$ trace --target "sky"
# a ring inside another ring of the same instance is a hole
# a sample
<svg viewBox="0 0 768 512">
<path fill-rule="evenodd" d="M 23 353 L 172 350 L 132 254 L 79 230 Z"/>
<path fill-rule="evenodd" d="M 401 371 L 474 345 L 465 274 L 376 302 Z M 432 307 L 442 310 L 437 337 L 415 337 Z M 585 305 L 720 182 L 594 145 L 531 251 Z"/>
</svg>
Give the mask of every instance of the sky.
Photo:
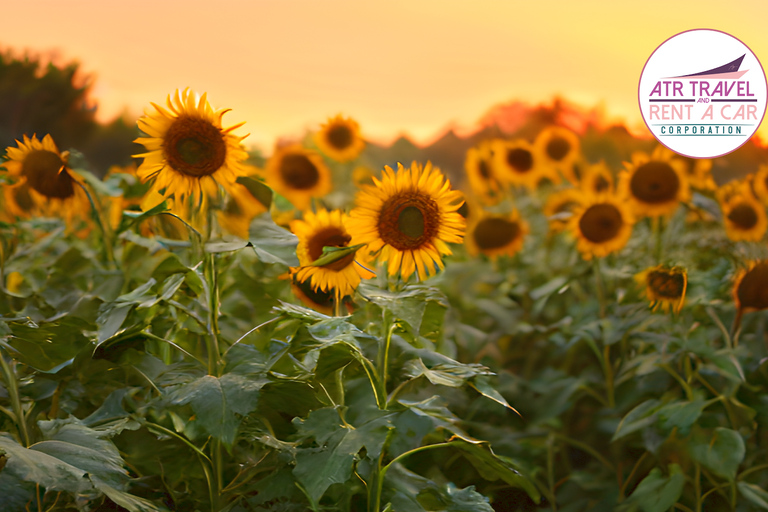
<svg viewBox="0 0 768 512">
<path fill-rule="evenodd" d="M 217 2 L 198 0 L 39 0 L 24 2 L 4 0 L 0 49 L 48 55 L 55 52 L 61 62 L 77 61 L 92 81 L 92 96 L 98 103 L 98 118 L 105 122 L 123 114 L 135 119 L 153 102 L 161 103 L 179 87 L 207 93 L 213 107 L 233 109 L 223 118 L 226 126 L 245 121 L 241 134 L 250 133 L 245 143 L 270 154 L 276 138 L 298 137 L 339 113 L 356 118 L 365 137 L 385 144 L 404 133 L 420 143 L 428 143 L 450 126 L 469 132 L 492 106 L 516 100 L 537 104 L 550 103 L 555 95 L 586 108 L 599 107 L 610 120 L 624 122 L 638 135 L 649 133 L 642 122 L 637 101 L 638 78 L 647 59 L 666 38 L 688 29 L 708 28 L 726 31 L 748 45 L 766 67 L 768 63 L 768 5 L 762 0 L 739 1 L 728 4 L 712 0 L 622 2 L 598 0 L 563 1 L 463 0 L 224 0 Z M 758 133 L 767 141 L 768 130 L 764 125 Z"/>
</svg>

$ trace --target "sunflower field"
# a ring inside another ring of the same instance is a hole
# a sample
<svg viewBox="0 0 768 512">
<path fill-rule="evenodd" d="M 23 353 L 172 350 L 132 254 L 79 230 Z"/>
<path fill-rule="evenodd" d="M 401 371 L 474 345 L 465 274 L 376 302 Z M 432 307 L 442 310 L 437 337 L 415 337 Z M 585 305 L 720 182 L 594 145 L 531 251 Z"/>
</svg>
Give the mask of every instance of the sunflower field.
<svg viewBox="0 0 768 512">
<path fill-rule="evenodd" d="M 205 95 L 186 89 L 150 104 L 137 125 L 135 162 L 96 177 L 76 147 L 64 148 L 47 133 L 26 133 L 4 150 L 0 177 L 0 510 L 5 511 L 414 511 L 768 511 L 768 215 L 768 151 L 754 146 L 751 159 L 690 160 L 620 129 L 599 130 L 541 118 L 517 132 L 476 137 L 454 169 L 373 148 L 354 119 L 337 114 L 303 139 L 279 144 L 267 159 L 251 151 Z"/>
</svg>

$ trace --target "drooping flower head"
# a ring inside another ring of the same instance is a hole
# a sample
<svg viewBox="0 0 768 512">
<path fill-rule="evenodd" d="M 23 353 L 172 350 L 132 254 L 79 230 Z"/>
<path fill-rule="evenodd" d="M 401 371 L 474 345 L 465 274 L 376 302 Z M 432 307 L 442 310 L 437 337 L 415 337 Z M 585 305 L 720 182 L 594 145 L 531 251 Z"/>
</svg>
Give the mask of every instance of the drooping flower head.
<svg viewBox="0 0 768 512">
<path fill-rule="evenodd" d="M 243 123 L 226 128 L 222 128 L 222 117 L 229 109 L 213 110 L 204 93 L 199 99 L 189 88 L 168 96 L 165 108 L 152 102 L 155 112 L 145 114 L 138 122 L 139 127 L 148 137 L 139 137 L 135 142 L 144 145 L 148 152 L 134 156 L 145 158 L 136 172 L 143 182 L 154 179 L 152 189 L 159 192 L 162 198 L 172 197 L 174 206 L 184 213 L 186 208 L 201 209 L 205 207 L 207 198 L 219 196 L 218 184 L 228 189 L 244 171 L 241 162 L 248 157 L 240 142 L 245 138 L 231 133 Z M 141 206 L 145 209 L 155 206 L 145 201 Z"/>
<path fill-rule="evenodd" d="M 300 145 L 294 144 L 278 148 L 266 164 L 265 175 L 266 182 L 272 189 L 286 198 L 297 208 L 301 210 L 309 209 L 312 198 L 321 198 L 330 192 L 332 188 L 330 172 L 317 152 L 304 148 Z"/>
<path fill-rule="evenodd" d="M 345 162 L 353 160 L 358 157 L 365 147 L 365 142 L 361 137 L 358 123 L 353 118 L 344 118 L 339 114 L 322 125 L 320 131 L 315 134 L 314 139 L 320 151 L 329 157 L 339 162 Z"/>
<path fill-rule="evenodd" d="M 619 185 L 619 194 L 628 200 L 635 215 L 654 217 L 672 214 L 676 211 L 680 203 L 690 200 L 690 191 L 688 182 L 685 172 L 685 163 L 679 158 L 670 157 L 660 145 L 650 156 L 639 151 L 632 155 L 632 162 L 626 164 L 626 170 L 621 173 Z"/>
<path fill-rule="evenodd" d="M 7 147 L 6 153 L 9 160 L 2 164 L 15 183 L 3 187 L 6 207 L 11 215 L 26 218 L 34 216 L 63 216 L 70 226 L 75 216 L 86 217 L 90 206 L 87 196 L 82 188 L 83 179 L 68 167 L 68 152 L 59 152 L 51 136 L 47 135 L 40 141 L 34 134 L 31 139 L 25 135 L 22 141 L 16 141 L 18 147 Z"/>
<path fill-rule="evenodd" d="M 389 275 L 400 274 L 405 280 L 415 272 L 421 280 L 428 277 L 444 267 L 442 256 L 452 253 L 447 243 L 462 243 L 466 224 L 464 219 L 457 211 L 463 202 L 461 192 L 451 190 L 450 185 L 439 170 L 428 163 L 423 167 L 415 161 L 408 170 L 399 163 L 397 172 L 386 166 L 381 180 L 373 178 L 375 185 L 363 187 L 356 197 L 355 208 L 351 211 L 348 229 L 353 238 L 352 244 L 365 243 L 370 253 L 377 254 L 380 262 L 387 262 Z"/>
<path fill-rule="evenodd" d="M 585 260 L 594 257 L 603 257 L 624 247 L 631 236 L 634 219 L 630 211 L 620 199 L 612 195 L 603 194 L 585 199 L 574 213 L 569 225 L 571 231 L 577 240 L 577 247 Z"/>
<path fill-rule="evenodd" d="M 657 265 L 637 274 L 635 278 L 639 285 L 644 287 L 644 293 L 650 302 L 650 306 L 655 310 L 660 308 L 666 313 L 670 308 L 678 314 L 684 304 L 687 287 L 687 273 L 685 269 L 677 266 L 671 267 L 664 265 Z"/>
<path fill-rule="evenodd" d="M 751 261 L 747 267 L 738 271 L 735 277 L 732 293 L 739 314 L 768 309 L 768 260 Z"/>
<path fill-rule="evenodd" d="M 363 278 L 368 279 L 374 277 L 354 251 L 329 263 L 321 264 L 324 248 L 341 248 L 348 247 L 352 238 L 345 227 L 349 217 L 338 210 L 330 211 L 320 208 L 317 213 L 305 212 L 302 220 L 291 221 L 291 229 L 298 238 L 297 255 L 301 266 L 290 270 L 296 281 L 309 282 L 315 291 L 333 294 L 337 301 L 354 293 Z"/>
<path fill-rule="evenodd" d="M 470 254 L 475 255 L 481 253 L 493 259 L 503 255 L 512 256 L 522 249 L 524 240 L 529 231 L 528 223 L 521 219 L 518 211 L 514 210 L 511 214 L 504 215 L 481 213 L 478 219 L 471 222 L 468 228 L 468 234 L 465 241 Z"/>
<path fill-rule="evenodd" d="M 598 163 L 586 166 L 582 174 L 580 182 L 580 186 L 586 193 L 597 194 L 608 193 L 610 194 L 614 192 L 614 175 L 604 161 Z"/>
</svg>

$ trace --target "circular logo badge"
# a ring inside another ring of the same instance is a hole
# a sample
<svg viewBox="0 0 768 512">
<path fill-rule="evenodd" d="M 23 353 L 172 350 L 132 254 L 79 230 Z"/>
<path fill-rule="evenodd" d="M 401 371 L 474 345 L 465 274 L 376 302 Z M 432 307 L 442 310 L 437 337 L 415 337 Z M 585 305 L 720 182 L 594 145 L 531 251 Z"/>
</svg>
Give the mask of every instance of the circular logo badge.
<svg viewBox="0 0 768 512">
<path fill-rule="evenodd" d="M 748 47 L 735 37 L 717 30 L 700 29 L 680 33 L 663 42 L 648 59 L 641 75 L 638 91 L 639 106 L 645 123 L 659 142 L 679 154 L 693 158 L 710 158 L 725 155 L 744 145 L 757 130 L 765 114 L 768 93 L 765 73 L 758 59 Z"/>
</svg>

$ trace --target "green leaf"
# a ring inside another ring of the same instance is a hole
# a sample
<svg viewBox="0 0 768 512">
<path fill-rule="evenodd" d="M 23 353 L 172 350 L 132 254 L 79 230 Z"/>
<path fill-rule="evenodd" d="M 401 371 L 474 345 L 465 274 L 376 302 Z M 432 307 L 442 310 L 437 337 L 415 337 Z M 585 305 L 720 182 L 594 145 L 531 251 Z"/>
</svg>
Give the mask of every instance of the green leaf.
<svg viewBox="0 0 768 512">
<path fill-rule="evenodd" d="M 663 476 L 661 470 L 657 467 L 652 469 L 650 473 L 639 484 L 627 501 L 627 504 L 632 504 L 639 505 L 642 510 L 646 512 L 665 512 L 676 503 L 681 495 L 685 482 L 685 476 L 680 468 L 678 464 L 670 464 L 669 469 L 670 475 L 667 477 Z"/>
<path fill-rule="evenodd" d="M 123 215 L 124 219 L 117 231 L 117 233 L 122 233 L 133 225 L 138 224 L 148 218 L 170 211 L 165 201 L 144 212 L 139 212 L 124 210 Z M 128 221 L 124 220 L 128 218 Z"/>
<path fill-rule="evenodd" d="M 764 490 L 756 485 L 741 481 L 736 484 L 743 497 L 764 510 L 768 510 L 768 493 Z"/>
<path fill-rule="evenodd" d="M 38 325 L 30 322 L 25 324 L 13 322 L 9 324 L 12 334 L 6 346 L 11 349 L 15 358 L 27 365 L 43 372 L 56 373 L 62 368 L 69 365 L 79 353 L 91 346 L 91 339 L 86 333 L 97 329 L 94 325 L 79 318 L 67 316 L 57 321 L 42 323 Z"/>
<path fill-rule="evenodd" d="M 659 407 L 661 403 L 659 400 L 649 399 L 637 406 L 628 413 L 620 422 L 614 435 L 610 441 L 613 442 L 626 436 L 632 433 L 642 429 L 655 423 L 657 418 L 656 411 Z"/>
<path fill-rule="evenodd" d="M 226 447 L 232 447 L 241 421 L 235 415 L 245 416 L 256 409 L 260 390 L 268 381 L 264 379 L 250 379 L 241 375 L 229 373 L 219 378 L 208 375 L 193 381 L 178 388 L 172 393 L 172 403 L 180 405 L 190 404 L 195 413 L 197 419 L 208 434 L 222 441 Z"/>
<path fill-rule="evenodd" d="M 731 481 L 735 479 L 738 468 L 745 455 L 745 445 L 741 435 L 730 429 L 718 427 L 710 437 L 703 430 L 695 433 L 689 444 L 689 449 L 693 458 L 715 473 Z"/>
<path fill-rule="evenodd" d="M 484 478 L 489 481 L 502 480 L 511 486 L 523 489 L 537 504 L 540 499 L 540 494 L 534 483 L 520 471 L 509 458 L 496 455 L 487 441 L 481 441 L 462 436 L 455 435 L 449 440 L 450 444 L 461 451 Z"/>
<path fill-rule="evenodd" d="M 451 387 L 461 387 L 466 384 L 468 380 L 472 379 L 478 376 L 494 375 L 487 367 L 477 364 L 445 363 L 437 364 L 428 369 L 420 358 L 406 362 L 403 369 L 410 378 L 415 378 L 423 376 L 429 380 L 433 385 L 441 385 Z"/>
<path fill-rule="evenodd" d="M 406 322 L 417 336 L 420 332 L 422 320 L 428 303 L 433 301 L 445 308 L 447 307 L 447 300 L 441 292 L 435 288 L 424 285 L 408 285 L 404 290 L 397 292 L 388 291 L 369 284 L 361 283 L 358 290 L 365 298 L 382 308 L 391 312 L 395 318 Z"/>
<path fill-rule="evenodd" d="M 265 263 L 279 263 L 288 266 L 298 266 L 299 263 L 295 253 L 298 242 L 297 237 L 291 232 L 276 225 L 268 213 L 265 213 L 255 218 L 250 225 L 249 236 L 249 240 L 258 258 Z"/>
<path fill-rule="evenodd" d="M 239 176 L 236 181 L 238 183 L 244 186 L 254 198 L 264 205 L 268 209 L 272 203 L 273 191 L 263 182 L 250 176 Z"/>
<path fill-rule="evenodd" d="M 376 418 L 356 427 L 342 425 L 338 412 L 335 408 L 325 408 L 311 412 L 306 421 L 296 420 L 300 435 L 314 437 L 319 447 L 298 450 L 296 457 L 296 466 L 293 471 L 294 476 L 303 486 L 312 500 L 317 503 L 331 484 L 347 482 L 352 476 L 352 468 L 356 455 L 365 446 L 371 457 L 376 457 L 381 450 L 391 425 L 387 416 Z"/>
<path fill-rule="evenodd" d="M 335 262 L 357 252 L 361 248 L 367 244 L 357 244 L 357 245 L 346 247 L 332 247 L 324 246 L 322 254 L 319 258 L 311 263 L 311 266 L 321 267 Z"/>
<path fill-rule="evenodd" d="M 698 419 L 701 415 L 704 408 L 708 405 L 707 401 L 701 400 L 696 400 L 692 402 L 675 402 L 666 405 L 657 410 L 656 414 L 658 417 L 660 426 L 666 430 L 670 430 L 674 427 L 678 428 L 683 436 L 687 435 L 691 427 Z"/>
</svg>

